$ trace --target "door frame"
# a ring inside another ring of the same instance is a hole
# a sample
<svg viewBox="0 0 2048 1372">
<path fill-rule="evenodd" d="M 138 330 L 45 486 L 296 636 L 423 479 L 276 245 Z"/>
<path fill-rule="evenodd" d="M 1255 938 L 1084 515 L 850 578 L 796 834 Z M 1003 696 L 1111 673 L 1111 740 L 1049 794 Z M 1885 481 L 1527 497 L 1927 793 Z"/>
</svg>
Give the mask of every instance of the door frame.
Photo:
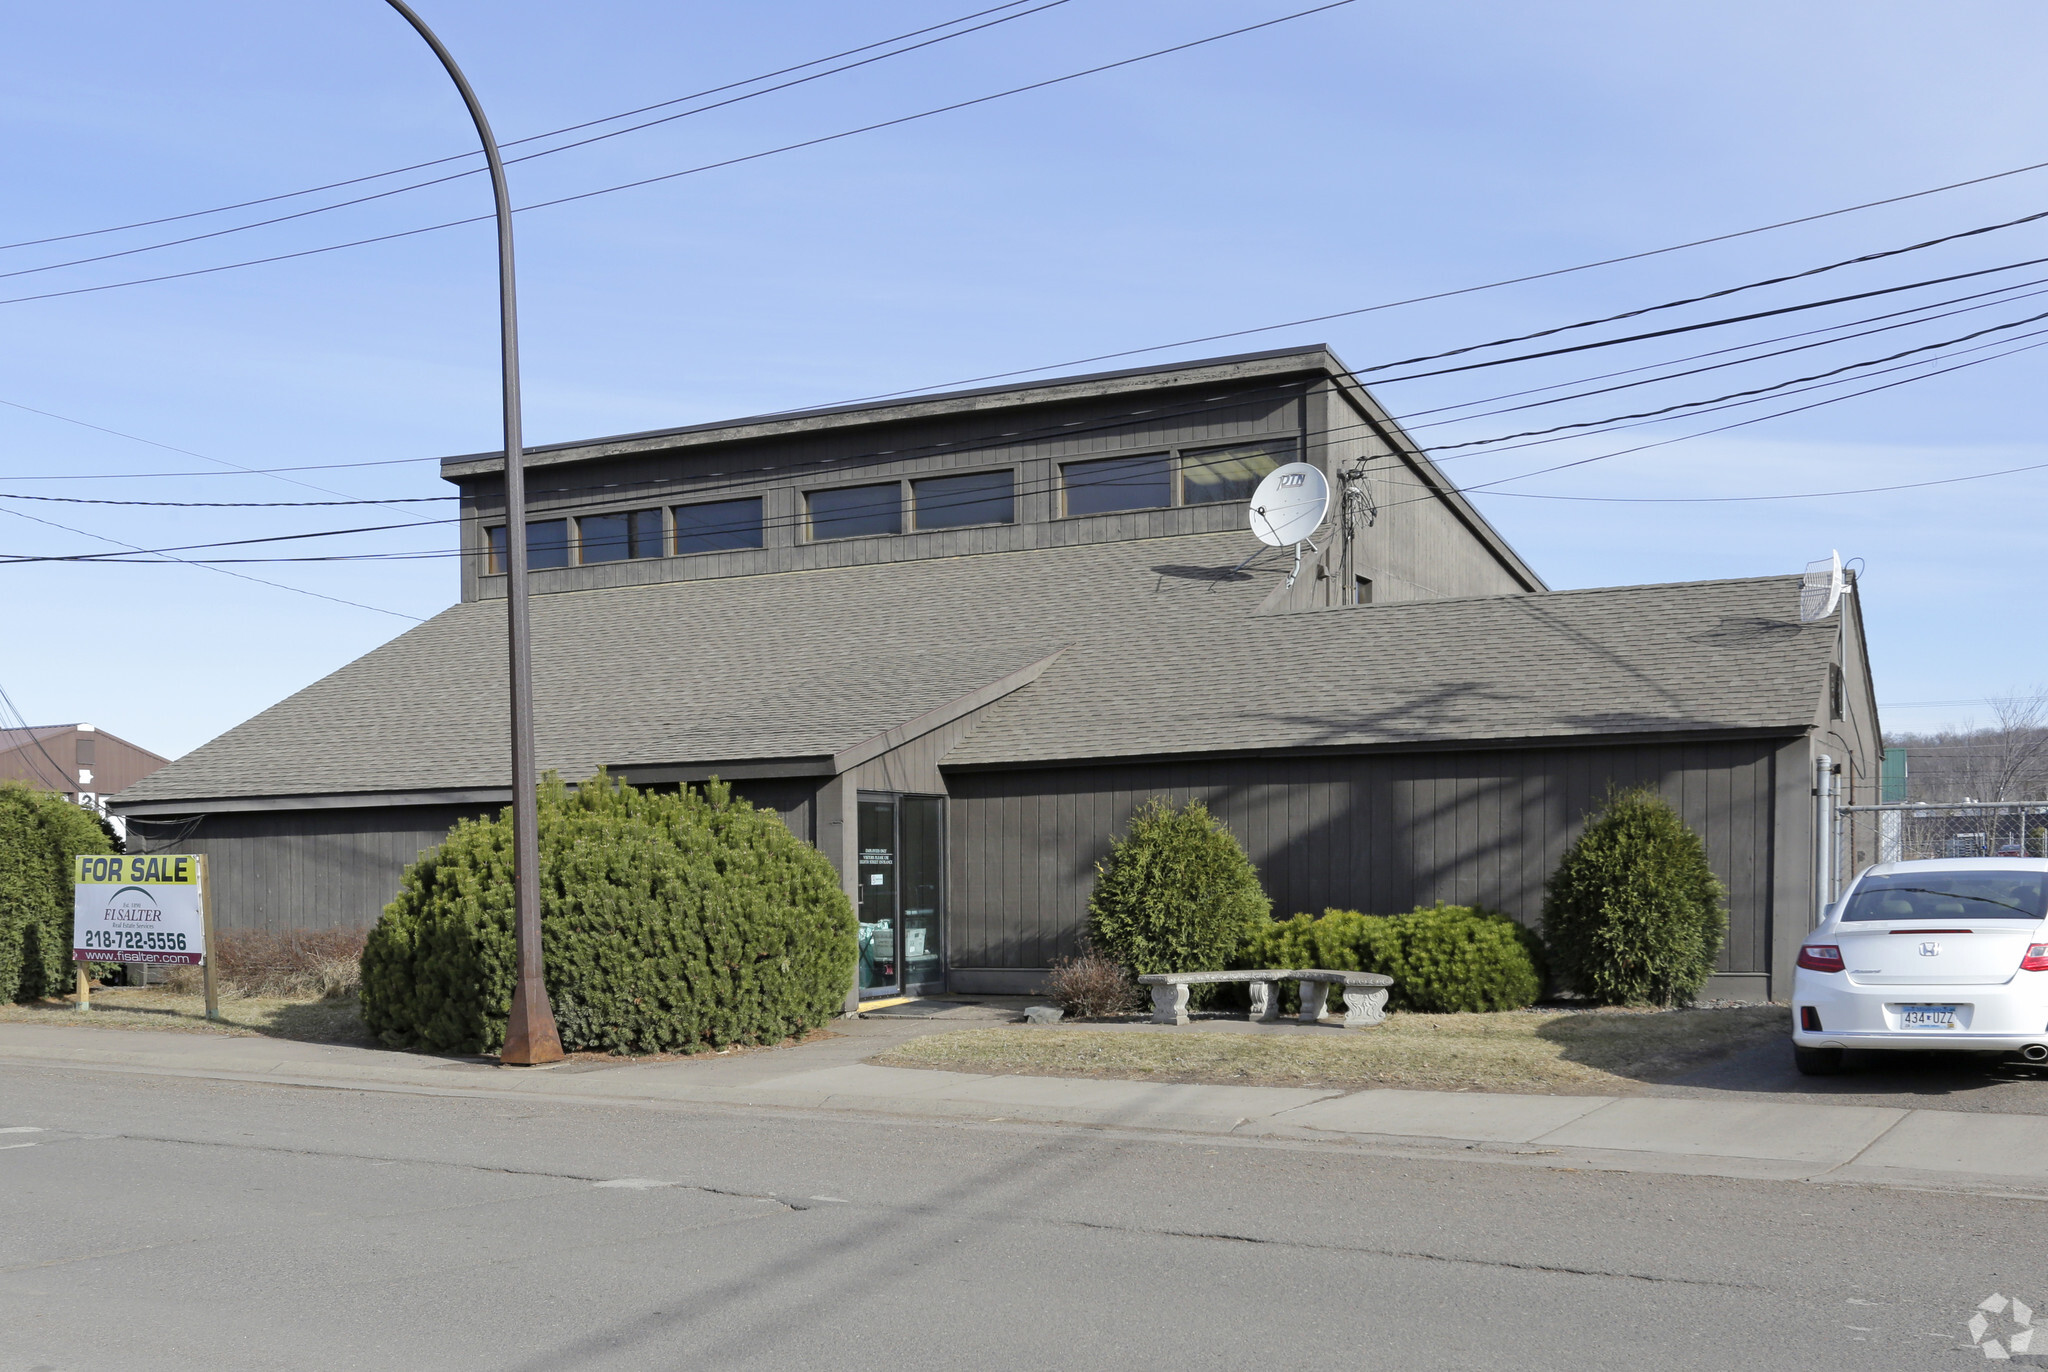
<svg viewBox="0 0 2048 1372">
<path fill-rule="evenodd" d="M 949 861 L 947 834 L 949 819 L 944 794 L 857 789 L 854 796 L 855 816 L 862 801 L 889 801 L 893 817 L 892 858 L 894 877 L 892 884 L 895 898 L 894 927 L 897 972 L 894 987 L 856 988 L 856 997 L 863 1002 L 899 997 L 941 994 L 946 990 L 949 965 L 948 917 Z M 938 941 L 937 979 L 912 983 L 905 981 L 907 936 L 904 926 L 903 802 L 907 800 L 931 800 L 937 802 L 937 877 L 936 902 L 932 927 Z M 858 872 L 859 842 L 855 838 L 855 867 Z"/>
</svg>

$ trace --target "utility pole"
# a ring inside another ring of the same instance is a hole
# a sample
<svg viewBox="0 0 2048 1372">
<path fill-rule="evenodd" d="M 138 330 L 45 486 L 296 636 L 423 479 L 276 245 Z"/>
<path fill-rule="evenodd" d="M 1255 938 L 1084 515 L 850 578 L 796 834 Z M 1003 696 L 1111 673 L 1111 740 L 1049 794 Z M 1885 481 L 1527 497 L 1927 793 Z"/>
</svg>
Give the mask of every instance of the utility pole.
<svg viewBox="0 0 2048 1372">
<path fill-rule="evenodd" d="M 386 0 L 427 42 L 456 85 L 476 128 L 487 162 L 495 198 L 500 298 L 511 735 L 511 775 L 514 840 L 514 920 L 517 959 L 515 984 L 501 1064 L 533 1067 L 560 1061 L 564 1055 L 544 983 L 540 925 L 538 832 L 523 458 L 512 218 L 508 187 L 499 149 L 480 103 L 455 59 L 425 22 L 402 0 Z"/>
<path fill-rule="evenodd" d="M 1366 475 L 1366 467 L 1371 458 L 1361 457 L 1353 465 L 1339 468 L 1337 474 L 1341 485 L 1340 514 L 1343 544 L 1341 562 L 1347 581 L 1343 588 L 1340 604 L 1357 604 L 1358 577 L 1354 544 L 1359 523 L 1371 528 L 1375 523 L 1378 511 Z"/>
</svg>

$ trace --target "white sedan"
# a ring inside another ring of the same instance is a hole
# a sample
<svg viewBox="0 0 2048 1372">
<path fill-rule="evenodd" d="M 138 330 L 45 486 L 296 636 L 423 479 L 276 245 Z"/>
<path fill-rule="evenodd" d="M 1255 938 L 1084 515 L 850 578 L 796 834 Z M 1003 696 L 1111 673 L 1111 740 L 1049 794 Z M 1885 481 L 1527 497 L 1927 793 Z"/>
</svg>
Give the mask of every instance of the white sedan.
<svg viewBox="0 0 2048 1372">
<path fill-rule="evenodd" d="M 2018 1053 L 2030 1062 L 2048 1062 L 2048 859 L 1978 858 L 1887 863 L 1868 867 L 1804 942 L 1793 979 L 1794 1049 L 1798 1070 L 1811 1076 L 1839 1072 L 1844 1049 L 1916 1050 L 1937 1049 Z"/>
</svg>

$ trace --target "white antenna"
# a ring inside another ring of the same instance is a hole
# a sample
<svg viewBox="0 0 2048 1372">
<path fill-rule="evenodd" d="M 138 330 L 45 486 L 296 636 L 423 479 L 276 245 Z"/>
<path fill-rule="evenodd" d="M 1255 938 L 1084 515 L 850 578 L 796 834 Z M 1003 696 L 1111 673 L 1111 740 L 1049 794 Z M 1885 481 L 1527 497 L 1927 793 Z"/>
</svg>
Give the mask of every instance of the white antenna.
<svg viewBox="0 0 2048 1372">
<path fill-rule="evenodd" d="M 1834 613 L 1847 589 L 1839 553 L 1832 551 L 1829 558 L 1808 563 L 1802 579 L 1798 616 L 1802 622 L 1815 622 L 1827 619 Z"/>
<path fill-rule="evenodd" d="M 1325 472 L 1311 464 L 1296 462 L 1280 466 L 1262 479 L 1250 499 L 1249 520 L 1251 531 L 1266 545 L 1274 547 L 1295 546 L 1295 564 L 1287 584 L 1291 586 L 1300 573 L 1303 546 L 1316 550 L 1311 538 L 1327 518 L 1333 492 Z"/>
</svg>

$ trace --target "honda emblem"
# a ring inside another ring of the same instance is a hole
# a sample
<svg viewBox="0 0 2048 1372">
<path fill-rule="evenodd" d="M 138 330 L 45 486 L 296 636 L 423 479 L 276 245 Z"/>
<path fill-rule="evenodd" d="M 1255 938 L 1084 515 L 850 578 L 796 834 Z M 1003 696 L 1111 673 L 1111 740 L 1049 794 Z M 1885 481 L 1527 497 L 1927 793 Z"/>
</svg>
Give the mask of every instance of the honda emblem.
<svg viewBox="0 0 2048 1372">
<path fill-rule="evenodd" d="M 1924 941 L 1919 946 L 1919 954 L 1924 957 L 1935 957 L 1940 955 L 1941 945 L 1934 941 Z"/>
</svg>

